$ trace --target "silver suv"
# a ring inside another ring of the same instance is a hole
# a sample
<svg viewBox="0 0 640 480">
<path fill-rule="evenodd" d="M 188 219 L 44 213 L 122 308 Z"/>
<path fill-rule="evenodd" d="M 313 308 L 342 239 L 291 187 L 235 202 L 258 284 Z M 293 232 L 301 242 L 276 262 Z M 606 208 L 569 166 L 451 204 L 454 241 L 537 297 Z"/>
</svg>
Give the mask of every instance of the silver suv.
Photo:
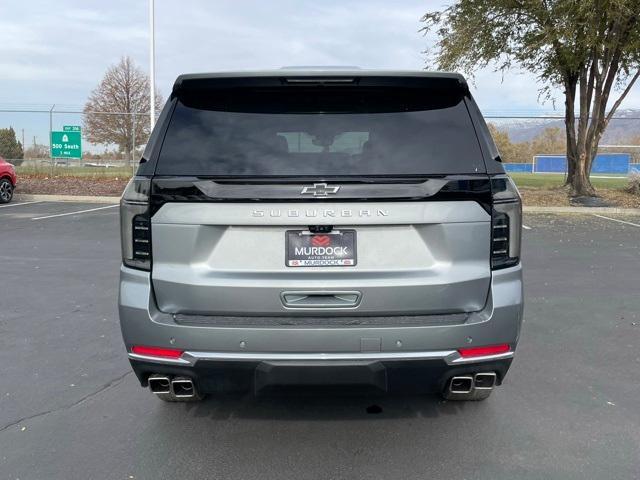
<svg viewBox="0 0 640 480">
<path fill-rule="evenodd" d="M 135 177 L 126 188 L 121 203 L 122 263 L 118 304 L 122 331 L 131 364 L 141 384 L 166 401 L 195 401 L 208 394 L 233 390 L 254 390 L 283 385 L 364 385 L 384 391 L 439 392 L 449 399 L 484 400 L 503 380 L 513 358 L 522 323 L 523 299 L 520 257 L 521 203 L 516 187 L 505 174 L 498 152 L 462 75 L 421 72 L 282 70 L 267 72 L 180 75 L 154 129 Z"/>
</svg>

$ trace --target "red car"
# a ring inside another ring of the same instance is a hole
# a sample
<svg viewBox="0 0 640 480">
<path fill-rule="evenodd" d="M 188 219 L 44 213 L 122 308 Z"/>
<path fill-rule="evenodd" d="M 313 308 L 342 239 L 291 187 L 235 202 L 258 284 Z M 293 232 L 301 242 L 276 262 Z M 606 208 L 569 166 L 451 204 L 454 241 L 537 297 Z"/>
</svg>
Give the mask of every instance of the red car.
<svg viewBox="0 0 640 480">
<path fill-rule="evenodd" d="M 0 203 L 7 203 L 11 201 L 17 180 L 14 166 L 6 161 L 0 156 Z"/>
</svg>

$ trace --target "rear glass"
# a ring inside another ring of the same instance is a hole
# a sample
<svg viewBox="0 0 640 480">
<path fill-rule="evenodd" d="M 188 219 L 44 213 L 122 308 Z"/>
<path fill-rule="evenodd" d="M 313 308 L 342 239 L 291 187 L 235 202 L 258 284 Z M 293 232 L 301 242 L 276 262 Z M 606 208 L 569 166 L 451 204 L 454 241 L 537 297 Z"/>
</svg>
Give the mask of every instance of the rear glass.
<svg viewBox="0 0 640 480">
<path fill-rule="evenodd" d="M 193 92 L 179 99 L 166 132 L 156 171 L 157 175 L 225 176 L 389 176 L 478 173 L 486 171 L 476 135 L 462 96 L 442 91 L 423 90 L 336 88 L 321 87 L 309 88 L 290 87 L 281 89 L 212 91 Z"/>
</svg>

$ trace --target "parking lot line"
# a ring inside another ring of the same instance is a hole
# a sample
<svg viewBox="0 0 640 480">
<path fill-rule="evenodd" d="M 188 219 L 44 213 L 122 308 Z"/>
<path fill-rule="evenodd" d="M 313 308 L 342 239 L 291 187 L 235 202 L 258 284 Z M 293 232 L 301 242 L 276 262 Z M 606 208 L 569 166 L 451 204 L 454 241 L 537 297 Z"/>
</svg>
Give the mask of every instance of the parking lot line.
<svg viewBox="0 0 640 480">
<path fill-rule="evenodd" d="M 32 201 L 17 203 L 13 203 L 6 205 L 4 205 L 0 206 L 0 208 L 14 207 L 16 206 L 32 204 L 40 203 L 44 202 L 41 200 L 39 201 Z"/>
<path fill-rule="evenodd" d="M 593 216 L 621 223 L 629 225 L 640 228 L 640 224 L 635 223 L 617 219 L 597 214 L 593 214 Z"/>
<path fill-rule="evenodd" d="M 106 209 L 111 208 L 117 207 L 120 205 L 110 205 L 106 206 L 100 207 L 95 208 L 77 211 L 64 213 L 45 216 L 32 218 L 32 220 L 40 220 L 71 215 L 75 215 L 85 213 Z"/>
<path fill-rule="evenodd" d="M 522 227 L 526 230 L 530 230 L 533 228 L 529 226 L 523 224 Z"/>
</svg>

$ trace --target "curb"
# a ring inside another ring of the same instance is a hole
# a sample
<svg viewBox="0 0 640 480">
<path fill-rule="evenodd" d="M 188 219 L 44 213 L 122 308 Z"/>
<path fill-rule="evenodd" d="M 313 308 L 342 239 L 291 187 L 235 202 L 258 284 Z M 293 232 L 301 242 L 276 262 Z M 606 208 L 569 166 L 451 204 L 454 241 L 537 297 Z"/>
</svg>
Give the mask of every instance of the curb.
<svg viewBox="0 0 640 480">
<path fill-rule="evenodd" d="M 538 213 L 561 214 L 622 214 L 627 215 L 640 216 L 640 209 L 632 208 L 604 207 L 582 207 L 560 206 L 555 207 L 551 206 L 523 206 L 523 213 Z"/>
<path fill-rule="evenodd" d="M 523 208 L 523 213 L 570 214 L 620 214 L 636 216 L 640 216 L 640 209 L 632 208 L 602 207 L 541 206 L 525 206 Z M 90 196 L 56 195 L 24 194 L 17 194 L 13 196 L 15 201 L 72 202 L 109 204 L 118 204 L 121 197 L 107 196 Z"/>
<path fill-rule="evenodd" d="M 120 197 L 108 196 L 86 196 L 64 195 L 52 195 L 30 194 L 15 194 L 13 199 L 14 201 L 25 202 L 35 201 L 42 202 L 73 202 L 90 203 L 113 204 L 118 204 L 120 200 Z"/>
</svg>

